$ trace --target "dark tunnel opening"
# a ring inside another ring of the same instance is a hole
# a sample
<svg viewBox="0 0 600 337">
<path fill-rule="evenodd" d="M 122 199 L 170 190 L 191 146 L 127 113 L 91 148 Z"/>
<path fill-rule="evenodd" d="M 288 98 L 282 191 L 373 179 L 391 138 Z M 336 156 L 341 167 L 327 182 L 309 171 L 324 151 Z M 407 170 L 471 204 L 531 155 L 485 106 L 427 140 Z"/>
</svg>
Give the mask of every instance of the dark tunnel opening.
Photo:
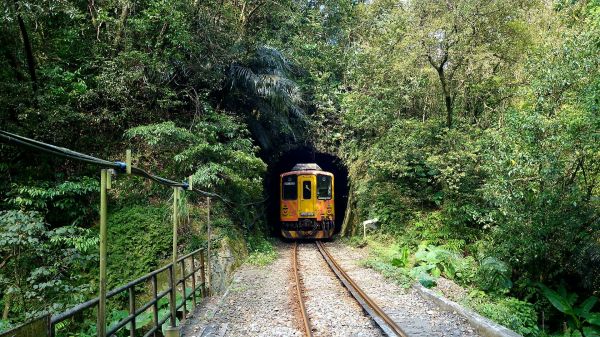
<svg viewBox="0 0 600 337">
<path fill-rule="evenodd" d="M 316 163 L 325 171 L 333 173 L 335 178 L 334 189 L 335 223 L 335 234 L 340 232 L 346 210 L 348 197 L 348 171 L 341 159 L 334 155 L 327 153 L 316 152 L 313 148 L 307 147 L 303 147 L 287 151 L 269 163 L 265 180 L 265 190 L 269 197 L 266 205 L 268 225 L 272 236 L 280 237 L 279 212 L 279 178 L 280 174 L 291 170 L 296 163 Z"/>
</svg>

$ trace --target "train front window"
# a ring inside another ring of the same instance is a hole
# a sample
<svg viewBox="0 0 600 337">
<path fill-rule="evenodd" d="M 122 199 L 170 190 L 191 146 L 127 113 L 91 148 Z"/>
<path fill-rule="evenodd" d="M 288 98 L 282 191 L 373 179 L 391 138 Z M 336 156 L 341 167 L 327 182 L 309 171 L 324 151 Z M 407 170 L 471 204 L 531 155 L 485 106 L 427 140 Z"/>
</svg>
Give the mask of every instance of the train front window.
<svg viewBox="0 0 600 337">
<path fill-rule="evenodd" d="M 317 175 L 317 198 L 319 199 L 326 200 L 331 199 L 332 195 L 332 178 L 331 176 L 323 175 Z"/>
<path fill-rule="evenodd" d="M 311 182 L 309 181 L 304 181 L 302 191 L 303 189 L 303 199 L 306 200 L 311 199 L 312 195 L 311 190 L 312 189 Z"/>
<path fill-rule="evenodd" d="M 297 190 L 297 176 L 293 175 L 289 175 L 291 176 L 286 176 L 283 178 L 282 187 L 282 196 L 284 200 L 296 200 L 297 198 L 298 191 Z"/>
</svg>

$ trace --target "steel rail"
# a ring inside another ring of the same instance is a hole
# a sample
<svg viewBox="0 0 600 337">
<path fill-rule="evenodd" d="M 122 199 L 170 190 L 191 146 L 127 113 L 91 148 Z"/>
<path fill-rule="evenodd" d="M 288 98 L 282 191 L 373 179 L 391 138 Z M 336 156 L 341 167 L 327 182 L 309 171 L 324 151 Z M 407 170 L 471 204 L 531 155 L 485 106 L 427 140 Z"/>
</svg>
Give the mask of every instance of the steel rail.
<svg viewBox="0 0 600 337">
<path fill-rule="evenodd" d="M 381 330 L 389 336 L 393 336 L 408 337 L 406 333 L 367 295 L 341 267 L 329 252 L 322 242 L 316 241 L 316 244 L 321 254 L 331 269 L 338 278 L 362 307 L 367 312 L 380 328 Z"/>
<path fill-rule="evenodd" d="M 313 335 L 305 305 L 301 290 L 299 276 L 297 259 L 298 243 L 295 241 L 292 250 L 292 261 L 295 281 L 296 287 L 296 293 L 298 300 L 302 317 L 306 337 L 312 337 Z"/>
</svg>

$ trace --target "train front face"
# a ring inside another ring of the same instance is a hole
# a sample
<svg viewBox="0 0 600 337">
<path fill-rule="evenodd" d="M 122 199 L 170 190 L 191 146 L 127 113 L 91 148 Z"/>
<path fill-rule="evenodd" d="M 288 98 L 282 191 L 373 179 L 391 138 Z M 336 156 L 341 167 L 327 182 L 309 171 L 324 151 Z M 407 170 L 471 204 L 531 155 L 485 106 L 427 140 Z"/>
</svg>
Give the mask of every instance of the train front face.
<svg viewBox="0 0 600 337">
<path fill-rule="evenodd" d="M 293 239 L 307 238 L 312 239 L 325 239 L 333 236 L 335 226 L 334 191 L 334 176 L 329 172 L 314 170 L 308 171 L 295 171 L 283 173 L 280 177 L 280 214 L 281 232 L 283 237 Z"/>
</svg>

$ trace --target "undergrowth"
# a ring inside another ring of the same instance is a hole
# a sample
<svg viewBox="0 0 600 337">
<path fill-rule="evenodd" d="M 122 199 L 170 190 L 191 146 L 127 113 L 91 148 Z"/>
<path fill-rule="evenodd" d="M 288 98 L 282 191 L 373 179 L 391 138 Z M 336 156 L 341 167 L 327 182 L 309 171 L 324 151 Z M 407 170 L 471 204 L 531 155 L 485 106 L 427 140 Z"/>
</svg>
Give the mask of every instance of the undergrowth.
<svg viewBox="0 0 600 337">
<path fill-rule="evenodd" d="M 537 314 L 532 304 L 506 295 L 512 285 L 510 281 L 510 269 L 501 261 L 490 257 L 486 257 L 478 261 L 472 256 L 465 256 L 459 251 L 445 245 L 430 245 L 425 241 L 410 250 L 402 241 L 387 235 L 376 234 L 367 238 L 357 237 L 346 239 L 346 243 L 352 246 L 359 247 L 369 246 L 369 256 L 362 264 L 379 272 L 386 277 L 404 288 L 410 288 L 416 281 L 428 288 L 434 288 L 437 284 L 437 280 L 442 277 L 453 281 L 469 291 L 469 296 L 461 300 L 461 304 L 474 310 L 480 314 L 524 336 L 540 336 L 541 332 L 537 325 Z"/>
<path fill-rule="evenodd" d="M 247 262 L 253 265 L 261 266 L 265 266 L 271 263 L 276 259 L 278 255 L 272 240 L 259 235 L 249 237 L 247 242 L 249 254 Z"/>
</svg>

